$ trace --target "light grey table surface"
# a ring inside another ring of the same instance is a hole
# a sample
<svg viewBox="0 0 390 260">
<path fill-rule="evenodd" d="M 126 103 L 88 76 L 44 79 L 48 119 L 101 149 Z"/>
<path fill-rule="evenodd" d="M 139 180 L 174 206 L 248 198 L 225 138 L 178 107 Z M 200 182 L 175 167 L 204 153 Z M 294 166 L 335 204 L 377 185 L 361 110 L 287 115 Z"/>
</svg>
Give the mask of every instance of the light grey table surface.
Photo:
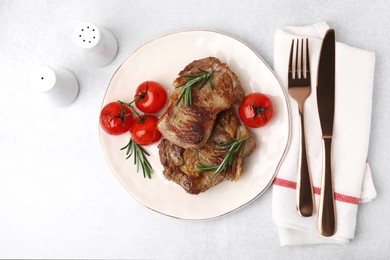
<svg viewBox="0 0 390 260">
<path fill-rule="evenodd" d="M 22 1 L 0 0 L 0 258 L 114 258 L 159 259 L 390 259 L 390 195 L 389 191 L 390 101 L 390 4 L 387 0 L 373 1 L 287 1 L 222 1 L 182 1 L 176 0 L 154 1 L 43 1 Z M 110 171 L 102 154 L 98 134 L 98 114 L 107 85 L 116 68 L 141 44 L 163 34 L 189 29 L 208 29 L 223 32 L 241 39 L 250 45 L 272 66 L 275 29 L 286 26 L 313 24 L 324 20 L 337 30 L 337 40 L 376 53 L 376 61 L 369 157 L 378 196 L 373 202 L 359 206 L 356 236 L 350 244 L 291 247 L 281 247 L 271 211 L 272 188 L 249 206 L 218 220 L 196 222 L 173 219 L 146 209 L 128 194 Z M 33 100 L 25 81 L 25 75 L 39 63 L 69 69 L 79 80 L 80 92 L 76 101 L 69 107 L 51 110 L 42 109 Z M 119 51 L 115 60 L 104 68 L 94 68 L 81 63 L 72 36 L 73 28 L 81 22 L 92 22 L 111 30 L 119 41 Z"/>
</svg>

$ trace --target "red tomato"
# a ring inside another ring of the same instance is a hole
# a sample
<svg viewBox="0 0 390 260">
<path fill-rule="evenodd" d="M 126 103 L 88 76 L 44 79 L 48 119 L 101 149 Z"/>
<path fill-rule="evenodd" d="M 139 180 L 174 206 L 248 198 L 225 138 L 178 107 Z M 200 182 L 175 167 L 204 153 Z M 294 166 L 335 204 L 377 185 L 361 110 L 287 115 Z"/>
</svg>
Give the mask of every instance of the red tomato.
<svg viewBox="0 0 390 260">
<path fill-rule="evenodd" d="M 245 125 L 253 128 L 257 128 L 266 125 L 273 115 L 273 106 L 271 101 L 266 95 L 259 93 L 251 93 L 245 97 L 238 109 L 238 111 L 240 118 Z"/>
<path fill-rule="evenodd" d="M 100 114 L 100 124 L 104 131 L 111 135 L 119 135 L 124 133 L 128 131 L 132 124 L 133 119 L 131 111 L 127 106 L 119 104 L 118 102 L 112 102 L 103 107 Z"/>
<path fill-rule="evenodd" d="M 147 81 L 140 84 L 137 89 L 135 95 L 134 99 L 136 100 L 136 107 L 141 111 L 145 113 L 155 113 L 159 111 L 159 110 L 163 108 L 167 100 L 167 93 L 163 87 L 159 83 L 152 81 Z"/>
<path fill-rule="evenodd" d="M 140 145 L 148 145 L 158 141 L 161 137 L 162 136 L 158 129 L 157 128 L 157 124 L 158 120 L 155 116 L 146 114 L 142 116 L 134 121 L 132 127 L 131 125 L 130 132 L 132 137 L 135 142 Z"/>
</svg>

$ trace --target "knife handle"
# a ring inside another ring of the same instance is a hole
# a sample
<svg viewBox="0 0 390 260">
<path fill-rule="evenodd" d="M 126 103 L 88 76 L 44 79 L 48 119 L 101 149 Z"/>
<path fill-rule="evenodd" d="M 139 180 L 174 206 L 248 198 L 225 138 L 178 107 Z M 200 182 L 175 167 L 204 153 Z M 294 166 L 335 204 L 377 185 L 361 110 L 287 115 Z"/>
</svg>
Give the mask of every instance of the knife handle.
<svg viewBox="0 0 390 260">
<path fill-rule="evenodd" d="M 325 157 L 324 166 L 325 168 L 323 172 L 322 179 L 322 183 L 320 200 L 319 211 L 318 227 L 320 232 L 323 236 L 331 236 L 335 233 L 336 229 L 336 216 L 335 207 L 333 186 L 332 173 L 331 169 L 332 163 L 331 157 L 332 139 L 331 137 L 324 137 L 323 139 L 325 151 Z"/>
<path fill-rule="evenodd" d="M 297 210 L 300 215 L 306 217 L 312 216 L 314 212 L 314 196 L 311 177 L 308 161 L 306 149 L 306 140 L 304 128 L 304 118 L 303 113 L 300 112 L 301 130 L 301 145 L 300 168 L 297 180 Z"/>
</svg>

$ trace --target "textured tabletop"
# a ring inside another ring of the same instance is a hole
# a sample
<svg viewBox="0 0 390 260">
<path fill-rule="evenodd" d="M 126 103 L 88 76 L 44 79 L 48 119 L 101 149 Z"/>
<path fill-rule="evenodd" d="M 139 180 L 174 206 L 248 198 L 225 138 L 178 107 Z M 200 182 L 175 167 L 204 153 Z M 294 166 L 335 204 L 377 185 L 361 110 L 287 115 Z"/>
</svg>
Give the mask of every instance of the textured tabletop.
<svg viewBox="0 0 390 260">
<path fill-rule="evenodd" d="M 138 259 L 346 259 L 385 259 L 390 257 L 390 196 L 389 187 L 390 107 L 390 38 L 388 34 L 390 22 L 390 4 L 387 0 L 371 1 L 290 1 L 286 0 L 242 1 L 182 1 L 176 0 L 154 1 L 90 1 L 0 0 L 0 258 L 115 258 Z M 277 227 L 272 220 L 272 187 L 247 207 L 219 219 L 208 221 L 187 221 L 170 218 L 145 208 L 128 194 L 111 172 L 104 158 L 100 144 L 98 118 L 104 94 L 112 75 L 121 63 L 141 44 L 164 34 L 190 29 L 208 29 L 226 33 L 244 41 L 260 54 L 272 68 L 273 63 L 274 37 L 276 29 L 284 26 L 313 24 L 324 20 L 337 31 L 337 40 L 376 53 L 376 61 L 369 159 L 378 196 L 372 203 L 359 205 L 355 239 L 346 245 L 326 245 L 294 247 L 280 247 Z M 67 107 L 58 109 L 46 109 L 34 99 L 25 77 L 39 63 L 71 70 L 79 81 L 80 91 L 74 103 Z M 119 46 L 117 57 L 107 66 L 97 68 L 80 63 L 79 49 L 72 40 L 73 28 L 83 22 L 92 22 L 108 29 L 116 36 Z"/>
</svg>

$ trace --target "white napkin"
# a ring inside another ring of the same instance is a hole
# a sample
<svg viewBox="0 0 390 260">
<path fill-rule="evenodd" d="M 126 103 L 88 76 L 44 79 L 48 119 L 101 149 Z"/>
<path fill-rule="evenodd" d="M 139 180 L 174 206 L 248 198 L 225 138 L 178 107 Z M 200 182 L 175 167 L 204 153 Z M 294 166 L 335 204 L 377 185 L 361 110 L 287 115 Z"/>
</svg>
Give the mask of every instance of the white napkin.
<svg viewBox="0 0 390 260">
<path fill-rule="evenodd" d="M 298 27 L 288 27 L 277 30 L 275 38 L 274 61 L 274 69 L 286 89 L 287 85 L 288 65 L 290 48 L 292 39 L 303 38 L 309 38 L 309 47 L 312 82 L 312 91 L 305 103 L 305 127 L 310 165 L 315 192 L 316 212 L 312 217 L 300 217 L 296 210 L 296 183 L 298 167 L 299 137 L 300 121 L 296 102 L 289 97 L 291 106 L 292 134 L 290 148 L 274 182 L 273 189 L 273 219 L 279 228 L 281 245 L 294 245 L 336 243 L 346 243 L 355 236 L 356 216 L 359 202 L 369 201 L 376 197 L 376 193 L 367 159 L 371 118 L 372 96 L 375 61 L 375 53 L 354 48 L 340 42 L 336 42 L 336 68 L 335 111 L 332 151 L 334 192 L 336 201 L 337 227 L 336 233 L 331 237 L 327 238 L 320 235 L 317 228 L 317 216 L 321 183 L 322 161 L 322 147 L 321 130 L 317 107 L 316 90 L 318 60 L 323 36 L 329 27 L 326 23 L 319 23 L 310 26 Z M 337 41 L 337 28 L 335 32 Z"/>
</svg>

